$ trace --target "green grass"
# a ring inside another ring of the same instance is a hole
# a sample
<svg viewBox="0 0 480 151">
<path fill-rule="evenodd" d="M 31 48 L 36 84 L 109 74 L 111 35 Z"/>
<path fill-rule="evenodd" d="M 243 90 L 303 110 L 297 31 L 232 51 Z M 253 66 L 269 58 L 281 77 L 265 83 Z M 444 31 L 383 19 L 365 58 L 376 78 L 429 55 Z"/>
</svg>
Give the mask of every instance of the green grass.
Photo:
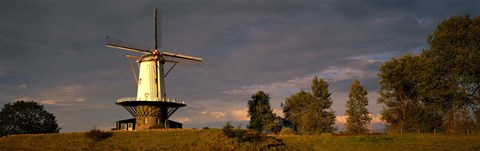
<svg viewBox="0 0 480 151">
<path fill-rule="evenodd" d="M 112 137 L 96 142 L 86 137 L 84 133 L 70 133 L 27 135 L 15 135 L 0 138 L 0 150 L 268 150 L 374 150 L 386 150 L 390 151 L 399 150 L 480 150 L 480 135 L 457 135 L 435 134 L 408 134 L 357 136 L 309 135 L 302 136 L 294 135 L 272 135 L 266 136 L 256 142 L 241 142 L 223 135 L 221 129 L 210 129 L 206 130 L 166 130 L 138 131 L 132 132 L 114 131 Z"/>
<path fill-rule="evenodd" d="M 480 150 L 480 135 L 458 135 L 436 134 L 409 134 L 371 135 L 349 136 L 335 136 L 324 134 L 326 135 L 296 136 L 279 136 L 276 138 L 282 139 L 286 146 L 287 150 L 339 150 L 343 151 L 350 150 L 386 150 L 391 151 L 402 150 L 418 150 L 422 151 L 427 150 Z"/>
</svg>

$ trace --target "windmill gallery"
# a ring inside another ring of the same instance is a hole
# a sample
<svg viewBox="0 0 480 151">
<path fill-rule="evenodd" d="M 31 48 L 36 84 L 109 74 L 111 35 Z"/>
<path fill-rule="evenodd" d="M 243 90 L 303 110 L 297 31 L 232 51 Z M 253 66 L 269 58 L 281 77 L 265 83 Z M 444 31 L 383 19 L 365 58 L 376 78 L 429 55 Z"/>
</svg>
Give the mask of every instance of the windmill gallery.
<svg viewBox="0 0 480 151">
<path fill-rule="evenodd" d="M 202 58 L 178 54 L 167 52 L 163 52 L 158 50 L 161 45 L 161 26 L 162 24 L 161 13 L 154 8 L 154 49 L 147 49 L 107 37 L 106 42 L 107 47 L 130 51 L 143 54 L 140 56 L 135 56 L 127 55 L 127 59 L 136 59 L 139 71 L 138 79 L 136 75 L 132 64 L 130 64 L 138 88 L 136 97 L 129 97 L 117 99 L 116 104 L 124 107 L 134 118 L 117 121 L 115 130 L 145 130 L 153 128 L 182 128 L 182 124 L 168 119 L 178 108 L 186 106 L 185 102 L 179 99 L 167 98 L 165 86 L 165 78 L 168 74 L 177 64 L 194 65 L 201 63 L 203 60 Z M 165 74 L 164 67 L 164 63 L 171 63 L 173 64 Z M 160 30 L 156 29 L 160 26 Z M 157 41 L 160 37 L 160 42 Z"/>
</svg>

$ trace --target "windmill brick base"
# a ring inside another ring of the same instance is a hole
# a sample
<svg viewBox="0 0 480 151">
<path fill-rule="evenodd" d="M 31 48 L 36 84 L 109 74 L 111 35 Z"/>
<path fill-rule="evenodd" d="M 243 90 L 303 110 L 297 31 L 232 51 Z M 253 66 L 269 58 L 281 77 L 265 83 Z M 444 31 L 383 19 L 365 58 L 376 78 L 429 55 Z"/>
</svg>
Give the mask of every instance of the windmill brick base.
<svg viewBox="0 0 480 151">
<path fill-rule="evenodd" d="M 186 104 L 182 101 L 174 99 L 167 99 L 163 101 L 137 101 L 136 98 L 123 98 L 118 100 L 116 104 L 124 107 L 131 115 L 135 117 L 135 130 L 145 130 L 153 128 L 169 128 L 167 120 L 178 108 L 186 106 Z"/>
</svg>

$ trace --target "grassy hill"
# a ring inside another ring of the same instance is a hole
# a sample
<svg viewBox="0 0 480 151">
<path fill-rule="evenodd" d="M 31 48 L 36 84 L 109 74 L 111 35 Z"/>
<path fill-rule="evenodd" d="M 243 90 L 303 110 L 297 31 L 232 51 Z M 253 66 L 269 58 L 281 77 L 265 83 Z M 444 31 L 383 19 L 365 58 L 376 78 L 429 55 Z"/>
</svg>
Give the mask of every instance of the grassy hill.
<svg viewBox="0 0 480 151">
<path fill-rule="evenodd" d="M 480 135 L 456 135 L 434 134 L 381 135 L 359 136 L 306 135 L 307 136 L 290 135 L 273 135 L 265 136 L 253 142 L 246 141 L 242 141 L 232 138 L 227 138 L 220 129 L 211 129 L 207 130 L 156 130 L 146 131 L 124 132 L 120 131 L 112 132 L 113 136 L 101 141 L 94 141 L 86 137 L 84 132 L 75 133 L 44 134 L 32 135 L 16 135 L 0 138 L 0 150 L 267 150 L 361 150 L 462 150 L 480 150 Z"/>
</svg>

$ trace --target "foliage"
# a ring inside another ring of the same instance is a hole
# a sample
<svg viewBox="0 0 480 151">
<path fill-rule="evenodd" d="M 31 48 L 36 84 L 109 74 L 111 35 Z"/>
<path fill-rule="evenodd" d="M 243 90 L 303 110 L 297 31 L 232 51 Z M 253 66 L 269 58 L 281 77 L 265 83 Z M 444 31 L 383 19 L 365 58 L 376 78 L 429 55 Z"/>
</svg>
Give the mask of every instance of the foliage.
<svg viewBox="0 0 480 151">
<path fill-rule="evenodd" d="M 432 34 L 428 36 L 427 40 L 431 48 L 423 51 L 422 55 L 427 63 L 425 73 L 420 84 L 421 88 L 419 92 L 422 96 L 428 106 L 442 113 L 443 119 L 443 126 L 448 133 L 458 133 L 463 131 L 465 125 L 456 122 L 459 115 L 466 115 L 461 118 L 468 118 L 467 114 L 461 113 L 465 110 L 471 110 L 480 104 L 480 63 L 480 42 L 480 16 L 472 19 L 467 15 L 462 16 L 455 16 L 440 23 Z"/>
<path fill-rule="evenodd" d="M 30 101 L 18 101 L 12 104 L 10 103 L 4 105 L 4 107 L 0 113 L 0 136 L 4 136 L 14 134 L 27 134 L 50 133 L 58 133 L 60 129 L 57 124 L 55 118 L 53 114 L 46 111 L 42 105 L 36 102 Z"/>
<path fill-rule="evenodd" d="M 314 98 L 311 94 L 301 90 L 301 91 L 287 98 L 286 97 L 285 104 L 282 104 L 283 112 L 286 120 L 290 123 L 291 123 L 291 128 L 299 132 L 300 132 L 304 131 L 303 124 L 304 126 L 303 117 L 304 116 L 307 109 L 307 105 L 309 101 L 314 100 Z"/>
<path fill-rule="evenodd" d="M 334 112 L 331 108 L 332 103 L 331 94 L 328 90 L 328 84 L 326 81 L 315 76 L 312 81 L 312 93 L 309 93 L 302 90 L 286 99 L 285 104 L 282 104 L 283 111 L 285 115 L 285 119 L 289 122 L 285 122 L 291 124 L 291 128 L 299 132 L 304 134 L 327 133 L 332 133 L 335 129 L 334 125 L 335 123 L 335 116 Z"/>
<path fill-rule="evenodd" d="M 379 75 L 380 79 L 380 88 L 379 92 L 380 96 L 378 103 L 382 103 L 386 106 L 382 112 L 382 117 L 388 124 L 392 128 L 408 131 L 424 131 L 443 130 L 449 133 L 464 133 L 466 129 L 471 129 L 475 127 L 475 122 L 479 119 L 474 112 L 480 105 L 480 60 L 480 17 L 472 18 L 467 15 L 462 16 L 455 16 L 441 22 L 432 34 L 427 37 L 429 48 L 424 50 L 420 55 L 409 55 L 387 61 L 381 66 Z"/>
<path fill-rule="evenodd" d="M 359 81 L 358 80 L 354 80 L 351 85 L 349 95 L 349 99 L 347 100 L 346 109 L 347 121 L 345 125 L 346 129 L 351 133 L 364 133 L 368 132 L 368 125 L 372 119 L 369 114 L 370 114 L 367 108 L 365 107 L 368 105 L 367 90 L 362 86 L 361 86 Z"/>
<path fill-rule="evenodd" d="M 390 60 L 381 65 L 379 74 L 378 75 L 380 79 L 380 88 L 378 92 L 380 96 L 377 101 L 378 103 L 382 103 L 386 106 L 382 112 L 382 120 L 386 121 L 391 129 L 395 130 L 397 129 L 402 132 L 415 132 L 420 130 L 423 132 L 432 132 L 437 127 L 441 126 L 441 117 L 435 112 L 428 112 L 426 107 L 422 105 L 422 102 L 420 101 L 418 92 L 420 88 L 418 83 L 421 81 L 419 74 L 424 70 L 424 62 L 421 56 L 417 55 L 414 56 L 410 55 L 406 55 L 401 57 Z"/>
<path fill-rule="evenodd" d="M 85 135 L 86 137 L 96 142 L 108 139 L 109 138 L 114 134 L 110 132 L 103 132 L 100 130 L 96 128 L 95 128 L 85 133 Z"/>
<path fill-rule="evenodd" d="M 231 124 L 229 120 L 223 127 L 222 130 L 223 134 L 229 138 L 235 137 L 235 133 L 233 132 L 234 128 Z"/>
<path fill-rule="evenodd" d="M 222 130 L 223 134 L 229 138 L 233 138 L 237 140 L 239 142 L 249 141 L 250 142 L 258 141 L 262 136 L 261 134 L 256 131 L 241 129 L 240 128 L 234 129 L 234 128 L 229 121 L 223 126 Z"/>
<path fill-rule="evenodd" d="M 480 108 L 478 108 L 474 111 L 474 115 L 475 119 L 474 118 L 475 122 L 475 127 L 476 131 L 480 133 Z"/>
<path fill-rule="evenodd" d="M 307 112 L 307 117 L 311 117 L 310 121 L 313 121 L 312 126 L 312 131 L 322 133 L 333 133 L 336 128 L 334 127 L 335 121 L 335 112 L 331 109 L 332 101 L 331 94 L 328 89 L 329 84 L 323 79 L 319 79 L 316 75 L 312 81 L 312 86 L 311 84 L 312 93 L 316 100 L 311 103 L 309 108 L 310 112 Z"/>
<path fill-rule="evenodd" d="M 250 118 L 250 122 L 247 126 L 247 128 L 254 130 L 258 132 L 267 132 L 267 133 L 280 131 L 279 122 L 281 121 L 276 120 L 277 117 L 273 112 L 270 105 L 270 96 L 262 91 L 258 91 L 256 94 L 252 95 L 251 100 L 248 100 L 248 115 Z"/>
<path fill-rule="evenodd" d="M 297 133 L 295 131 L 290 128 L 286 127 L 285 128 L 281 128 L 283 129 L 278 133 L 281 135 L 294 135 Z"/>
</svg>

